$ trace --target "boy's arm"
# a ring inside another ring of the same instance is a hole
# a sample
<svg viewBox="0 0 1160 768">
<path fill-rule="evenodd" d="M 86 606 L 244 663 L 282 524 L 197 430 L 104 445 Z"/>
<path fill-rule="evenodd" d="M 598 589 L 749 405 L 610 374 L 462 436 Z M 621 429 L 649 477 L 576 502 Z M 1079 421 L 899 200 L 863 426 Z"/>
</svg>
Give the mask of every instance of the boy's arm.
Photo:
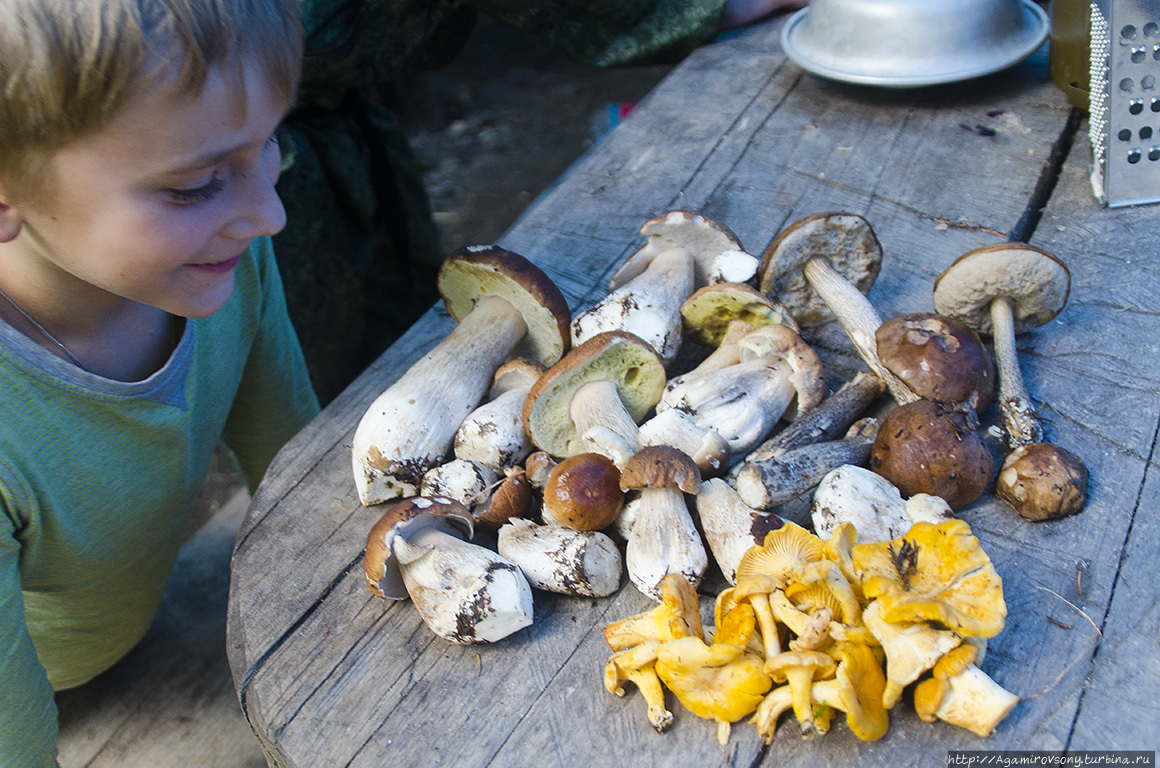
<svg viewBox="0 0 1160 768">
<path fill-rule="evenodd" d="M 57 712 L 52 688 L 38 659 L 25 623 L 19 567 L 20 543 L 15 539 L 13 524 L 0 506 L 0 693 L 0 768 L 37 768 L 56 765 L 56 747 L 58 731 Z"/>
<path fill-rule="evenodd" d="M 244 373 L 224 430 L 223 439 L 234 454 L 252 493 L 276 454 L 320 409 L 311 384 L 297 336 L 288 317 L 281 281 L 268 239 L 259 247 L 265 250 L 257 256 L 261 269 L 262 297 L 262 321 L 245 366 Z"/>
</svg>

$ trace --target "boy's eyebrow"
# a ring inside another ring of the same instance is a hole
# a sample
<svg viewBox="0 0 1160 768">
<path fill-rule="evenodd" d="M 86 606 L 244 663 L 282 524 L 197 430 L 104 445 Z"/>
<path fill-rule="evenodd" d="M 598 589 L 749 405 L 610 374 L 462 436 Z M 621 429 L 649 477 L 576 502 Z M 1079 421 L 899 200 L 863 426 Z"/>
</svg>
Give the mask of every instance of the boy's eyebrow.
<svg viewBox="0 0 1160 768">
<path fill-rule="evenodd" d="M 219 150 L 212 150 L 196 156 L 178 166 L 173 166 L 167 170 L 167 174 L 178 175 L 201 170 L 209 166 L 218 164 L 225 158 L 244 148 L 250 142 L 242 142 L 235 146 Z"/>
</svg>

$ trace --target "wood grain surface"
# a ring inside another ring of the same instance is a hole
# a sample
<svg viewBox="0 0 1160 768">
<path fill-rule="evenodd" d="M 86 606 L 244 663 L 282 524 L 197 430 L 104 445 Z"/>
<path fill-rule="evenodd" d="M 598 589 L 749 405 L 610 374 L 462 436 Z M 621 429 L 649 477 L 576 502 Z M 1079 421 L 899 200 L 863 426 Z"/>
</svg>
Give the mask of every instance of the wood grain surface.
<svg viewBox="0 0 1160 768">
<path fill-rule="evenodd" d="M 365 536 L 381 511 L 359 505 L 352 481 L 349 448 L 355 425 L 372 400 L 451 329 L 451 320 L 437 306 L 284 449 L 253 500 L 234 552 L 228 629 L 230 659 L 242 705 L 272 764 L 283 766 L 449 765 L 458 766 L 944 765 L 948 749 L 1156 749 L 1159 717 L 1154 691 L 1160 671 L 1160 584 L 1152 558 L 1160 546 L 1153 454 L 1160 417 L 1158 341 L 1160 280 L 1155 264 L 1156 207 L 1104 210 L 1094 201 L 1087 180 L 1086 134 L 1080 131 L 1038 225 L 1041 179 L 1050 177 L 1052 148 L 1070 132 L 1067 100 L 1048 81 L 1043 51 L 1012 70 L 969 83 L 900 92 L 840 85 L 805 74 L 780 52 L 776 21 L 698 50 L 661 83 L 621 126 L 573 167 L 499 241 L 545 268 L 578 312 L 604 295 L 611 272 L 642 242 L 636 231 L 646 219 L 676 207 L 699 211 L 725 222 L 756 255 L 785 225 L 814 212 L 846 209 L 869 219 L 887 254 L 870 298 L 883 315 L 930 310 L 933 278 L 965 250 L 1022 235 L 1058 254 L 1072 270 L 1071 301 L 1057 319 L 1018 340 L 1023 372 L 1046 421 L 1048 437 L 1082 457 L 1092 472 L 1090 503 L 1081 515 L 1060 521 L 1030 524 L 989 495 L 961 511 L 1002 575 L 1009 614 L 1005 630 L 990 643 L 983 669 L 1024 700 L 986 741 L 951 725 L 921 723 L 905 699 L 892 713 L 891 731 L 879 742 L 860 742 L 838 721 L 826 737 L 804 743 L 784 726 L 767 747 L 748 723 L 737 723 L 725 748 L 716 743 L 716 724 L 692 716 L 670 699 L 676 722 L 664 735 L 652 731 L 635 688 L 622 700 L 603 689 L 604 624 L 650 606 L 630 585 L 606 600 L 536 594 L 534 625 L 494 645 L 452 646 L 430 633 L 409 603 L 385 603 L 366 590 L 360 568 Z M 813 334 L 834 387 L 858 367 L 842 334 L 824 328 Z M 709 613 L 719 580 L 702 586 L 703 605 Z M 797 502 L 785 514 L 800 518 L 806 506 Z"/>
</svg>

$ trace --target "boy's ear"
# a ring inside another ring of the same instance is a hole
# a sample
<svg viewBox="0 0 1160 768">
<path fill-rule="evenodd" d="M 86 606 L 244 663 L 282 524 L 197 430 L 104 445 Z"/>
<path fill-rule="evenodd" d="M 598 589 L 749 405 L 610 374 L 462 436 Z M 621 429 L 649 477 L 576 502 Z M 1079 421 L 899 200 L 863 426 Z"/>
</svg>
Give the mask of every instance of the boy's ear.
<svg viewBox="0 0 1160 768">
<path fill-rule="evenodd" d="M 20 214 L 15 206 L 11 205 L 1 192 L 0 194 L 0 243 L 6 243 L 11 241 L 19 235 L 22 227 L 22 222 Z"/>
</svg>

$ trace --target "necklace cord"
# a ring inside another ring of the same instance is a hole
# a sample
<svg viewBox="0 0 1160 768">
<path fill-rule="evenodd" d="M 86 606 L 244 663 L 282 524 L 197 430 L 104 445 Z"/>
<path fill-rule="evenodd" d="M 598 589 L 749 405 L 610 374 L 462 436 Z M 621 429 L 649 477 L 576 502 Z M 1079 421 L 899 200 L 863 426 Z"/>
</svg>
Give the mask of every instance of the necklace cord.
<svg viewBox="0 0 1160 768">
<path fill-rule="evenodd" d="M 0 297 L 2 297 L 26 320 L 44 336 L 49 341 L 55 345 L 65 355 L 66 359 L 82 370 L 86 370 L 84 366 L 76 356 L 58 339 L 40 323 L 21 307 L 5 292 L 0 288 Z"/>
</svg>

